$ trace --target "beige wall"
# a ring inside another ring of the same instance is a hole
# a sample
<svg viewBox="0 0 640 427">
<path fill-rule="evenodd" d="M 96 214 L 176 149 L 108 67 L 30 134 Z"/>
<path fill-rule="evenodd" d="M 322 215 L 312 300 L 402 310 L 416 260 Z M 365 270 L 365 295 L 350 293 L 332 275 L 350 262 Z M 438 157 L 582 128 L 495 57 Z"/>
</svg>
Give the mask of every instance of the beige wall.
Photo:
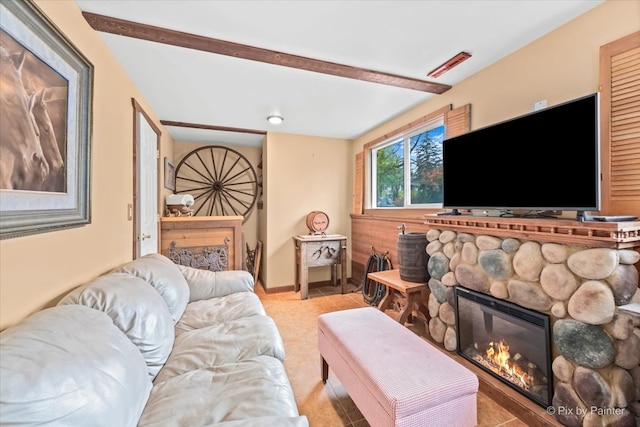
<svg viewBox="0 0 640 427">
<path fill-rule="evenodd" d="M 443 94 L 435 97 L 389 122 L 354 140 L 353 155 L 361 151 L 364 144 L 417 118 L 451 103 L 454 108 L 471 103 L 471 126 L 475 129 L 516 116 L 530 112 L 533 103 L 546 99 L 549 106 L 598 91 L 599 47 L 634 32 L 640 30 L 640 2 L 636 0 L 609 0 L 558 29 L 470 77 Z"/>
<path fill-rule="evenodd" d="M 56 301 L 64 293 L 90 279 L 132 258 L 132 243 L 133 223 L 127 220 L 127 204 L 133 201 L 133 111 L 131 97 L 135 98 L 163 132 L 162 139 L 161 156 L 173 157 L 173 142 L 144 100 L 97 33 L 89 27 L 74 1 L 41 1 L 36 2 L 41 9 L 89 60 L 94 66 L 91 186 L 91 224 L 83 227 L 0 241 L 0 328 L 5 328 L 31 313 Z"/>
<path fill-rule="evenodd" d="M 264 246 L 261 278 L 267 289 L 293 285 L 295 278 L 294 249 L 292 237 L 301 234 L 308 234 L 305 217 L 312 211 L 323 211 L 328 215 L 330 222 L 327 233 L 350 236 L 350 219 L 349 214 L 352 202 L 353 174 L 353 167 L 350 156 L 351 150 L 351 140 L 346 140 L 277 133 L 268 133 L 263 147 L 265 167 L 265 227 L 261 230 Z M 330 279 L 330 267 L 318 267 L 310 269 L 310 283 Z"/>
</svg>

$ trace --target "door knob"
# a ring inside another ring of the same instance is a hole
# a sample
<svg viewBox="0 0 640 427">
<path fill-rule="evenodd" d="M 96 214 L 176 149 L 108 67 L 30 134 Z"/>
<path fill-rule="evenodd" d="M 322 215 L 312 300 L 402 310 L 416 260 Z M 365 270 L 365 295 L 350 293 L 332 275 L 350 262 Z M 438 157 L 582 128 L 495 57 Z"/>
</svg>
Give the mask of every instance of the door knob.
<svg viewBox="0 0 640 427">
<path fill-rule="evenodd" d="M 142 234 L 141 237 L 142 240 L 144 240 L 148 238 L 151 238 L 151 235 L 147 234 Z"/>
</svg>

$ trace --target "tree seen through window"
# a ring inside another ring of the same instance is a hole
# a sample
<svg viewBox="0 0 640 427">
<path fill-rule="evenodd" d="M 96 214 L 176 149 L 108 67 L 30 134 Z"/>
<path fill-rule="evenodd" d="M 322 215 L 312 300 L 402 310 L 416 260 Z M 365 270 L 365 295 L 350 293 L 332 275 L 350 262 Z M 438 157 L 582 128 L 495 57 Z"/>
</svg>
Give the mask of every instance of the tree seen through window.
<svg viewBox="0 0 640 427">
<path fill-rule="evenodd" d="M 409 204 L 425 204 L 442 203 L 442 186 L 443 182 L 442 159 L 442 144 L 444 137 L 444 126 L 440 126 L 410 138 L 411 180 L 411 199 Z"/>
</svg>

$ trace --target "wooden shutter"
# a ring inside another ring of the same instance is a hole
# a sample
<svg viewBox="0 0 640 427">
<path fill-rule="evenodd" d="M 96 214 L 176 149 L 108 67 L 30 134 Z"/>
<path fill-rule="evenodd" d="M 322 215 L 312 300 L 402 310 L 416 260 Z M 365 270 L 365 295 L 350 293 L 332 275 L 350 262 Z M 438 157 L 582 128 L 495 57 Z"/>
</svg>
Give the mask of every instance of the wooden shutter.
<svg viewBox="0 0 640 427">
<path fill-rule="evenodd" d="M 354 193 L 353 205 L 353 209 L 352 213 L 358 215 L 362 214 L 363 210 L 364 176 L 364 152 L 359 152 L 361 153 L 356 154 L 355 161 Z"/>
<path fill-rule="evenodd" d="M 601 200 L 601 213 L 607 215 L 640 214 L 640 31 L 600 47 L 600 88 L 602 189 Z"/>
<path fill-rule="evenodd" d="M 467 103 L 466 105 L 447 111 L 444 116 L 445 120 L 445 130 L 446 134 L 445 137 L 448 138 L 468 132 L 470 129 L 470 117 L 471 105 Z"/>
</svg>

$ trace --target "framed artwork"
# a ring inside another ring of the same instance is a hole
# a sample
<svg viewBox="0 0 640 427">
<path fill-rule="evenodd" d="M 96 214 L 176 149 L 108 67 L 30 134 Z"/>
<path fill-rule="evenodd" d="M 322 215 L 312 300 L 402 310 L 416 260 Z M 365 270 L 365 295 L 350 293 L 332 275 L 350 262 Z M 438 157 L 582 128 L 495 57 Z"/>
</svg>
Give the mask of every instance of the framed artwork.
<svg viewBox="0 0 640 427">
<path fill-rule="evenodd" d="M 0 239 L 4 239 L 80 226 L 90 223 L 90 183 L 91 117 L 93 66 L 65 37 L 31 1 L 17 0 L 3 0 L 0 4 L 0 80 L 4 93 L 0 100 L 0 201 Z"/>
<path fill-rule="evenodd" d="M 164 159 L 164 184 L 165 188 L 175 191 L 176 187 L 175 167 L 166 156 Z"/>
</svg>

